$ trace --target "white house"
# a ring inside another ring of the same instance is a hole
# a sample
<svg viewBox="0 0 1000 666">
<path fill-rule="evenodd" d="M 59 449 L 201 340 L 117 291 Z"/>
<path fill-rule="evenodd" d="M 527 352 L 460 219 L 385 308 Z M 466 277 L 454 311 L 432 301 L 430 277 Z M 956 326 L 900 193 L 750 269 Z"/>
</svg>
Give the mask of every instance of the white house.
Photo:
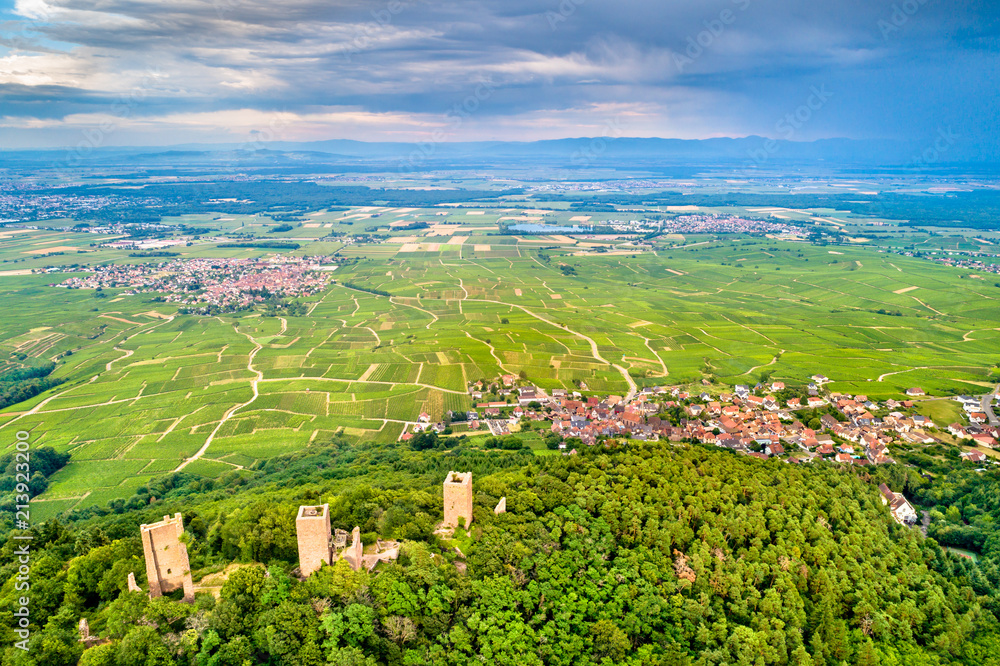
<svg viewBox="0 0 1000 666">
<path fill-rule="evenodd" d="M 882 498 L 883 504 L 889 505 L 892 516 L 895 520 L 901 524 L 906 525 L 912 525 L 916 523 L 918 519 L 916 511 L 901 493 L 896 493 L 890 490 L 885 484 L 880 484 L 879 489 L 882 494 Z"/>
</svg>

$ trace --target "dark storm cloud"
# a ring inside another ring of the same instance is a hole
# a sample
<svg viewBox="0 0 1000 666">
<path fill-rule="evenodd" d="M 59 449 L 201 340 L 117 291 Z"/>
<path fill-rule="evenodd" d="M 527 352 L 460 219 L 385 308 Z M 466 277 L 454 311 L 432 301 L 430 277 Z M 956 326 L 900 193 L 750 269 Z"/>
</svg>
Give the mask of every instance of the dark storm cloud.
<svg viewBox="0 0 1000 666">
<path fill-rule="evenodd" d="M 814 3 L 789 0 L 534 0 L 330 2 L 326 0 L 231 0 L 162 2 L 129 0 L 25 0 L 15 10 L 32 29 L 3 60 L 3 115 L 8 119 L 56 118 L 100 112 L 100 105 L 141 85 L 151 89 L 136 115 L 150 117 L 246 110 L 295 114 L 318 119 L 335 109 L 363 120 L 365 114 L 383 114 L 386 132 L 405 132 L 438 120 L 485 83 L 491 92 L 461 131 L 478 132 L 487 125 L 516 139 L 518 127 L 535 131 L 542 120 L 567 123 L 549 129 L 549 136 L 577 135 L 590 126 L 588 115 L 624 114 L 631 133 L 668 135 L 775 134 L 775 124 L 818 85 L 828 85 L 835 95 L 799 134 L 802 139 L 824 136 L 919 136 L 943 122 L 960 122 L 974 132 L 988 126 L 996 111 L 985 74 L 995 70 L 1000 8 L 984 0 L 956 4 L 935 0 L 848 0 Z M 52 44 L 73 46 L 54 54 Z M 13 45 L 9 26 L 3 44 Z"/>
</svg>

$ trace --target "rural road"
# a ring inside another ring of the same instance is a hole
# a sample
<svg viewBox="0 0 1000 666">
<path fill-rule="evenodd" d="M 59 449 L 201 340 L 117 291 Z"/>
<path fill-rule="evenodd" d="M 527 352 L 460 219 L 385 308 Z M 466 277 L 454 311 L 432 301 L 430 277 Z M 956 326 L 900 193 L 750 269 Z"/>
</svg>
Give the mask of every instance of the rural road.
<svg viewBox="0 0 1000 666">
<path fill-rule="evenodd" d="M 752 368 L 743 374 L 748 375 L 756 371 L 756 370 L 776 364 L 780 356 L 786 353 L 786 349 L 780 349 L 778 353 L 772 359 L 769 363 L 761 365 L 756 366 Z"/>
<path fill-rule="evenodd" d="M 669 376 L 669 371 L 666 364 L 660 356 L 651 345 L 651 340 L 642 336 L 638 336 L 644 340 L 645 345 L 659 362 L 661 366 L 663 374 L 662 376 L 665 377 Z"/>
<path fill-rule="evenodd" d="M 925 369 L 928 368 L 923 366 L 921 367 L 915 367 L 900 371 L 886 373 L 878 377 L 876 381 L 879 382 L 883 382 L 886 377 L 902 374 L 916 370 Z"/>
<path fill-rule="evenodd" d="M 268 379 L 253 380 L 255 384 L 288 382 L 294 380 L 304 380 L 312 382 L 331 382 L 349 384 L 354 383 L 358 383 L 362 380 L 356 379 L 335 378 L 321 377 L 308 377 L 304 375 L 296 377 L 283 377 Z M 430 389 L 444 393 L 448 393 L 458 395 L 468 395 L 467 391 L 462 391 L 444 388 L 434 385 L 415 382 L 391 382 L 385 381 L 365 380 L 365 384 L 375 384 L 391 386 L 416 386 Z"/>
<path fill-rule="evenodd" d="M 424 328 L 431 329 L 429 328 L 440 319 L 433 313 L 420 307 L 405 303 L 400 302 L 397 300 L 393 300 L 396 296 L 390 296 L 389 301 L 393 304 L 411 308 L 425 313 L 431 316 L 433 320 Z"/>
<path fill-rule="evenodd" d="M 988 421 L 991 426 L 995 426 L 1000 425 L 1000 419 L 998 419 L 993 410 L 991 404 L 994 393 L 988 394 L 981 397 L 981 405 L 983 412 L 987 415 Z"/>
<path fill-rule="evenodd" d="M 125 353 L 123 356 L 108 362 L 105 367 L 106 367 L 106 371 L 110 372 L 112 365 L 118 361 L 123 360 L 133 355 L 136 352 L 133 350 L 124 350 L 114 346 L 113 350 Z"/>
<path fill-rule="evenodd" d="M 562 329 L 584 340 L 590 344 L 592 352 L 594 358 L 615 368 L 622 376 L 630 388 L 624 400 L 629 401 L 636 395 L 638 388 L 626 369 L 619 365 L 611 363 L 600 354 L 597 343 L 589 337 L 543 317 L 520 305 L 495 300 L 483 299 L 471 299 L 467 298 L 466 301 L 495 303 L 519 309 L 531 316 L 557 328 Z M 419 310 L 431 316 L 434 320 L 427 325 L 426 329 L 438 321 L 438 317 L 432 313 L 422 308 L 393 300 L 394 296 L 390 296 L 389 301 L 394 304 Z M 345 285 L 338 285 L 350 289 L 354 289 Z"/>
<path fill-rule="evenodd" d="M 209 448 L 216 435 L 226 422 L 239 410 L 253 403 L 259 396 L 259 382 L 263 381 L 263 373 L 253 367 L 254 356 L 264 347 L 248 334 L 242 333 L 254 345 L 254 349 L 250 352 L 247 364 L 247 370 L 257 376 L 250 382 L 253 394 L 250 399 L 231 408 L 226 412 L 210 434 L 201 448 L 191 457 L 184 460 L 173 472 L 180 472 L 191 463 L 202 458 Z"/>
<path fill-rule="evenodd" d="M 495 300 L 483 299 L 468 299 L 466 300 L 500 304 L 519 309 L 531 316 L 559 329 L 564 330 L 588 342 L 591 348 L 592 356 L 596 359 L 615 368 L 623 377 L 629 387 L 629 391 L 625 399 L 626 402 L 630 401 L 637 393 L 637 386 L 625 368 L 619 365 L 611 363 L 600 354 L 597 343 L 592 338 L 568 328 L 539 315 L 523 306 L 519 305 Z"/>
</svg>

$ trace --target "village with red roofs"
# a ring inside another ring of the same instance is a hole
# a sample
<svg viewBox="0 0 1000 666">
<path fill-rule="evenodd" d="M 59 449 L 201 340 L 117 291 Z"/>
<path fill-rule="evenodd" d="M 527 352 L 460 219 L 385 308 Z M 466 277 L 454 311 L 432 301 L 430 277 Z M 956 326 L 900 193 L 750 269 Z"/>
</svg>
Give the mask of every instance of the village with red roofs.
<svg viewBox="0 0 1000 666">
<path fill-rule="evenodd" d="M 477 407 L 465 413 L 450 413 L 444 421 L 434 422 L 427 412 L 401 436 L 404 441 L 423 431 L 472 435 L 488 433 L 496 438 L 511 435 L 524 429 L 547 429 L 561 438 L 557 449 L 570 456 L 581 446 L 594 446 L 624 438 L 643 441 L 701 442 L 760 459 L 777 458 L 789 463 L 807 463 L 818 460 L 860 466 L 894 463 L 892 447 L 957 443 L 963 446 L 961 458 L 972 463 L 993 463 L 987 452 L 997 447 L 1000 429 L 989 405 L 996 397 L 955 396 L 947 398 L 961 403 L 965 423 L 939 424 L 919 413 L 923 403 L 912 399 L 926 396 L 918 386 L 906 390 L 907 399 L 876 402 L 863 395 L 852 395 L 824 390 L 830 380 L 822 375 L 814 375 L 799 397 L 782 382 L 736 386 L 726 393 L 666 385 L 642 388 L 629 400 L 615 394 L 601 397 L 563 389 L 543 390 L 514 375 L 505 375 L 491 382 L 477 381 L 467 388 Z"/>
</svg>

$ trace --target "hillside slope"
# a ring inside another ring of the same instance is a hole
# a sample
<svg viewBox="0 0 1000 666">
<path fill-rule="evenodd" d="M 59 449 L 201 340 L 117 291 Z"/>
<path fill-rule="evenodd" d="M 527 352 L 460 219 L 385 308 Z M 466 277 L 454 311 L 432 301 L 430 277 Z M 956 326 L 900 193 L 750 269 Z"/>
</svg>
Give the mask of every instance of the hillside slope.
<svg viewBox="0 0 1000 666">
<path fill-rule="evenodd" d="M 214 482 L 176 475 L 104 515 L 80 516 L 68 526 L 50 523 L 36 532 L 33 578 L 33 620 L 40 628 L 27 655 L 8 646 L 3 664 L 74 664 L 82 652 L 75 630 L 81 614 L 109 642 L 86 650 L 80 664 L 465 664 L 892 664 L 997 663 L 996 592 L 918 532 L 893 524 L 874 486 L 834 467 L 766 463 L 706 449 L 653 444 L 544 459 L 518 453 L 424 453 L 382 448 L 352 448 L 335 441 Z M 143 577 L 137 524 L 176 510 L 185 512 L 195 578 L 235 561 L 260 563 L 231 572 L 218 601 L 206 592 L 192 605 L 123 591 L 129 570 Z M 329 500 L 335 526 L 359 525 L 368 542 L 376 535 L 405 541 L 400 561 L 369 574 L 352 572 L 342 563 L 299 583 L 287 575 L 296 563 L 294 512 L 298 504 Z M 448 468 L 475 471 L 476 515 L 471 532 L 445 544 L 430 532 L 441 516 L 440 484 Z M 5 646 L 13 643 L 14 569 L 5 565 L 1 624 Z M 491 510 L 500 496 L 507 496 L 507 513 L 496 517 Z"/>
</svg>

